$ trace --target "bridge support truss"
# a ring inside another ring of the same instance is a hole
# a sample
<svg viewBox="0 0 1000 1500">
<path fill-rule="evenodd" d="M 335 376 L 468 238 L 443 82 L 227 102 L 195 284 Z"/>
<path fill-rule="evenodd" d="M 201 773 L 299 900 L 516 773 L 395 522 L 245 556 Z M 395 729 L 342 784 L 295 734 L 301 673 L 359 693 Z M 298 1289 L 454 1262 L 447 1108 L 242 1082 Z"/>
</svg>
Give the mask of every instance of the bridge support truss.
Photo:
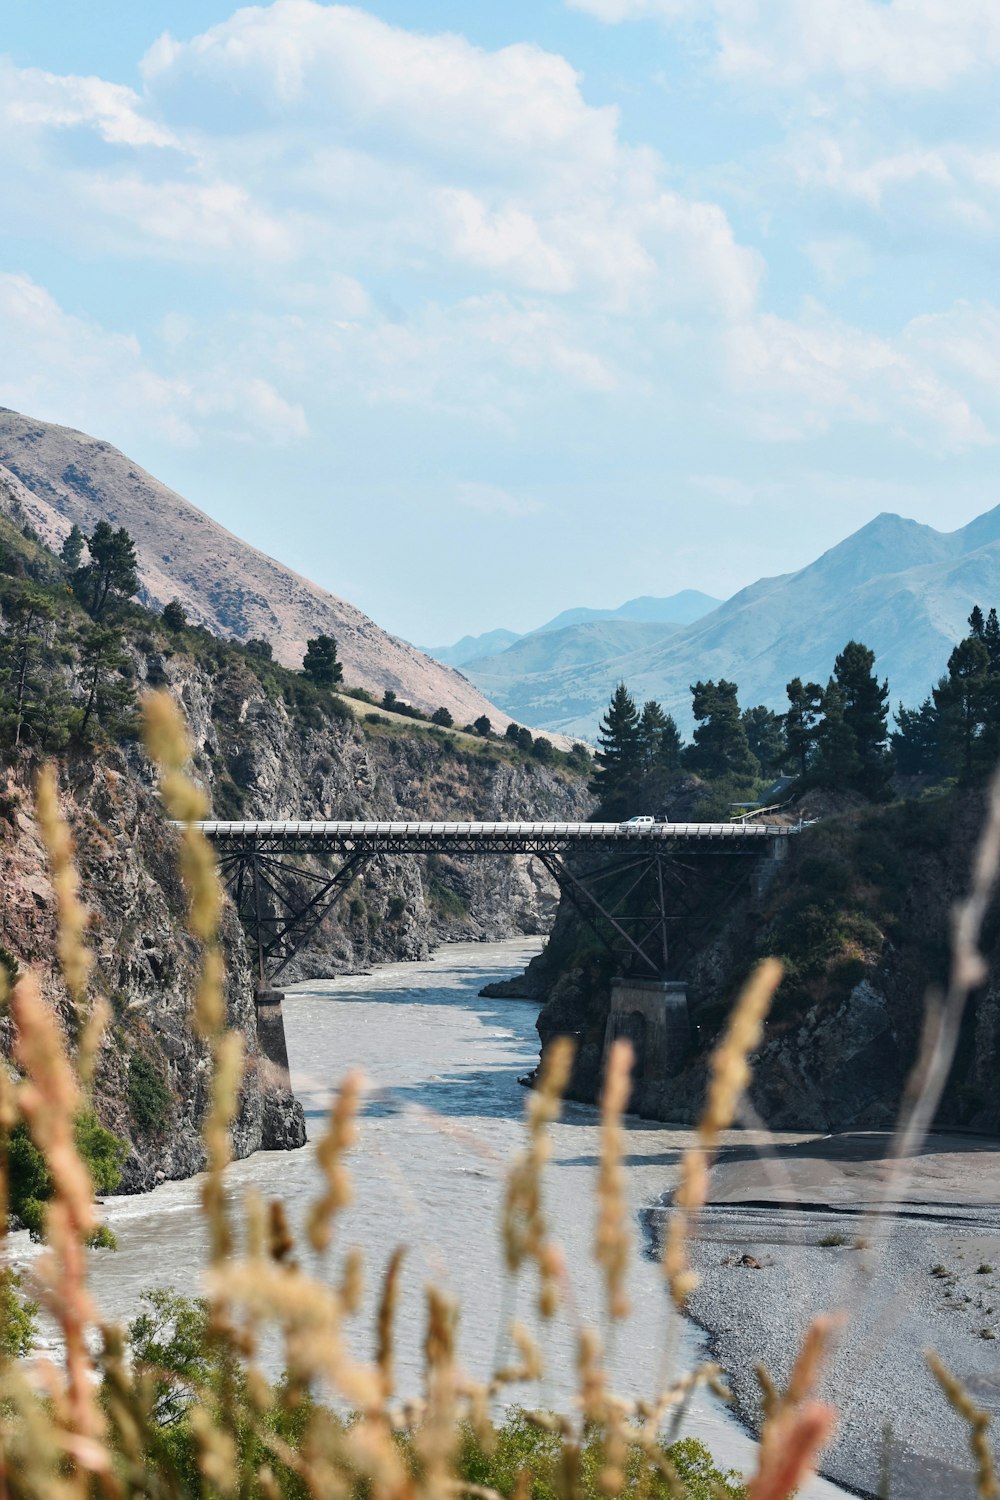
<svg viewBox="0 0 1000 1500">
<path fill-rule="evenodd" d="M 737 853 L 768 849 L 791 830 L 785 828 L 720 824 L 659 825 L 636 834 L 617 824 L 207 823 L 200 825 L 215 846 L 224 875 L 254 951 L 260 986 L 274 981 L 372 862 L 381 856 L 430 855 L 468 856 L 527 854 L 539 860 L 583 918 L 618 958 L 621 971 L 650 979 L 665 979 L 677 956 L 676 928 L 694 918 L 689 897 L 691 866 L 680 857 L 692 850 Z M 731 892 L 742 883 L 742 873 L 724 883 Z"/>
</svg>

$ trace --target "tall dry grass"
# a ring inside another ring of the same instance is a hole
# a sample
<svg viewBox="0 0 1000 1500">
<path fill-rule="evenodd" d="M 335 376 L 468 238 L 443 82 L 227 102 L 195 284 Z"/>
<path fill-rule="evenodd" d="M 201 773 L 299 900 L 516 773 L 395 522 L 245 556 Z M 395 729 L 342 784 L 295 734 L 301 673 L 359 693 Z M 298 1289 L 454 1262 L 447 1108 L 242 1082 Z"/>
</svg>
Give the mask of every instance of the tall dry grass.
<svg viewBox="0 0 1000 1500">
<path fill-rule="evenodd" d="M 213 1058 L 213 1084 L 206 1119 L 202 1210 L 208 1229 L 203 1342 L 182 1371 L 130 1360 L 123 1332 L 104 1319 L 88 1288 L 85 1243 L 96 1225 L 93 1189 L 72 1132 L 91 1079 L 104 1019 L 99 1006 L 89 1007 L 85 915 L 54 775 L 42 773 L 37 802 L 59 897 L 61 965 L 76 1017 L 73 1053 L 29 972 L 8 997 L 16 1027 L 16 1081 L 0 1070 L 0 1135 L 23 1119 L 49 1168 L 54 1190 L 46 1211 L 46 1251 L 35 1272 L 38 1296 L 62 1332 L 61 1355 L 0 1359 L 0 1500 L 125 1500 L 190 1496 L 270 1500 L 298 1494 L 321 1500 L 441 1500 L 458 1495 L 574 1500 L 635 1494 L 641 1500 L 708 1500 L 720 1496 L 781 1500 L 808 1476 L 835 1427 L 835 1414 L 816 1394 L 834 1322 L 820 1319 L 809 1330 L 786 1391 L 769 1390 L 758 1467 L 748 1486 L 713 1469 L 704 1455 L 672 1441 L 696 1385 L 720 1383 L 717 1367 L 669 1372 L 644 1402 L 620 1399 L 609 1387 L 604 1347 L 626 1310 L 630 1235 L 621 1122 L 629 1094 L 630 1048 L 620 1042 L 611 1053 L 601 1106 L 601 1148 L 595 1199 L 594 1254 L 605 1288 L 605 1329 L 578 1329 L 578 1394 L 571 1410 L 531 1412 L 498 1427 L 492 1415 L 513 1383 L 541 1377 L 546 1353 L 521 1324 L 508 1330 L 516 1357 L 479 1383 L 462 1372 L 455 1352 L 456 1306 L 441 1289 L 428 1287 L 422 1390 L 401 1397 L 395 1386 L 394 1331 L 403 1250 L 394 1251 L 383 1279 L 371 1360 L 353 1355 L 344 1328 L 358 1304 L 363 1268 L 355 1251 L 345 1258 L 338 1281 L 313 1279 L 303 1270 L 281 1204 L 250 1193 L 238 1207 L 230 1201 L 225 1174 L 243 1063 L 240 1037 L 227 1030 L 218 928 L 223 896 L 211 850 L 194 825 L 206 812 L 204 798 L 185 773 L 189 749 L 181 716 L 167 695 L 153 694 L 145 706 L 147 748 L 159 766 L 164 806 L 181 825 L 180 865 L 189 901 L 189 924 L 204 953 L 191 1021 Z M 684 1164 L 663 1260 L 665 1293 L 682 1308 L 695 1282 L 684 1247 L 707 1197 L 710 1163 L 738 1108 L 780 970 L 768 962 L 753 976 L 712 1059 L 707 1108 Z M 543 1327 L 568 1293 L 566 1267 L 545 1216 L 545 1166 L 571 1060 L 565 1041 L 547 1050 L 539 1086 L 528 1098 L 526 1143 L 507 1173 L 501 1231 L 510 1281 L 532 1267 Z M 305 1230 L 313 1251 L 327 1253 L 353 1192 L 347 1158 L 358 1131 L 361 1079 L 349 1073 L 335 1099 L 316 1153 L 320 1187 Z M 982 1497 L 997 1496 L 983 1417 L 948 1371 L 936 1370 L 944 1391 L 969 1424 Z M 926 1066 L 937 1079 L 957 1001 L 944 1004 Z M 975 981 L 976 924 L 958 920 L 965 951 L 955 986 Z M 260 1363 L 261 1340 L 276 1332 L 281 1342 L 284 1377 L 271 1382 Z M 975 902 L 995 875 L 996 848 L 978 869 Z M 163 1418 L 165 1386 L 173 1422 Z"/>
</svg>

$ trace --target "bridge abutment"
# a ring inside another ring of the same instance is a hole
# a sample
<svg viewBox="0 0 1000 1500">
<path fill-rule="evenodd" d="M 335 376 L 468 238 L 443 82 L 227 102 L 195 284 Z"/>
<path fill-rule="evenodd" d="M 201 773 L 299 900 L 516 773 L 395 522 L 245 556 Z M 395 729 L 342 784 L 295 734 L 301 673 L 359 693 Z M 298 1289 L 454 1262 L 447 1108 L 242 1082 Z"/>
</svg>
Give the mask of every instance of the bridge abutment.
<svg viewBox="0 0 1000 1500">
<path fill-rule="evenodd" d="M 635 1055 L 633 1077 L 636 1083 L 671 1077 L 679 1070 L 688 1049 L 690 1034 L 686 983 L 679 981 L 623 977 L 612 980 L 610 1011 L 606 1027 L 604 1050 L 605 1060 L 613 1040 L 626 1036 L 632 1043 Z"/>
</svg>

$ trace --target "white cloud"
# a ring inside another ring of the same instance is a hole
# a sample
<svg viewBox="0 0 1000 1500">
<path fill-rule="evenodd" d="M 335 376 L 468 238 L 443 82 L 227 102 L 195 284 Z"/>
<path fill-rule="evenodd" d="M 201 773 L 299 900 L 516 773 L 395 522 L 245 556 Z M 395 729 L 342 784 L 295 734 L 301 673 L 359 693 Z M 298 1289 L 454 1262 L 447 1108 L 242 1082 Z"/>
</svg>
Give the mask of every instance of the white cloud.
<svg viewBox="0 0 1000 1500">
<path fill-rule="evenodd" d="M 1000 65 L 1000 9 L 993 0 L 765 0 L 597 0 L 567 0 L 570 5 L 609 23 L 656 17 L 670 23 L 679 19 L 706 21 L 714 28 L 718 67 L 725 74 L 789 88 L 825 78 L 840 78 L 858 86 L 885 88 L 904 94 L 943 90 Z"/>
<path fill-rule="evenodd" d="M 7 129 L 47 127 L 62 130 L 79 127 L 92 128 L 108 145 L 169 147 L 178 144 L 171 131 L 143 115 L 141 98 L 130 88 L 94 77 L 60 76 L 32 68 L 17 69 L 7 58 L 0 57 L 0 121 Z"/>
<path fill-rule="evenodd" d="M 112 417 L 121 432 L 151 432 L 183 447 L 196 443 L 206 425 L 223 415 L 244 439 L 281 442 L 304 435 L 307 423 L 301 408 L 285 400 L 267 380 L 239 370 L 209 369 L 194 378 L 162 375 L 152 367 L 134 336 L 111 332 L 95 322 L 66 312 L 46 290 L 26 275 L 0 274 L 0 347 L 6 351 L 0 376 L 0 402 L 43 418 L 101 433 Z"/>
<path fill-rule="evenodd" d="M 894 340 L 847 325 L 814 305 L 796 322 L 767 313 L 729 330 L 725 336 L 728 379 L 745 396 L 743 418 L 755 422 L 760 435 L 777 441 L 815 436 L 842 422 L 882 425 L 917 445 L 939 452 L 957 452 L 996 441 L 997 422 L 988 423 L 958 382 L 949 382 L 940 368 L 942 361 L 930 342 L 921 348 L 912 325 Z"/>
</svg>

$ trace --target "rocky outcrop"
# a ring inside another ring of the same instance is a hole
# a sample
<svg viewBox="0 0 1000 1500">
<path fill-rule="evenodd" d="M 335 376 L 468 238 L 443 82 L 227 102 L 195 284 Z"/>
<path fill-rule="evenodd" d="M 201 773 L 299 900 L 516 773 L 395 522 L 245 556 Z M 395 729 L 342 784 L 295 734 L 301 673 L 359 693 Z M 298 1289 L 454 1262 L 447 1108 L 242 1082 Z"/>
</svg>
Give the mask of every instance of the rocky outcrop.
<svg viewBox="0 0 1000 1500">
<path fill-rule="evenodd" d="M 111 751 L 97 760 L 69 758 L 61 766 L 62 807 L 73 831 L 84 893 L 91 914 L 90 941 L 95 955 L 94 988 L 109 1003 L 111 1014 L 95 1078 L 94 1101 L 104 1123 L 130 1145 L 123 1176 L 124 1191 L 143 1191 L 163 1179 L 190 1176 L 204 1164 L 200 1128 L 208 1100 L 209 1058 L 190 1023 L 190 1006 L 200 962 L 198 946 L 185 929 L 186 902 L 177 870 L 178 839 L 166 823 L 147 775 L 137 776 L 124 755 Z M 30 791 L 33 767 L 23 762 L 8 771 L 0 799 L 0 942 L 5 963 L 31 967 L 41 976 L 44 992 L 71 1032 L 72 1026 L 67 999 L 57 972 L 55 899 Z M 254 990 L 235 913 L 228 908 L 223 924 L 228 1021 L 243 1036 L 248 1064 L 232 1141 L 238 1158 L 272 1144 L 301 1145 L 305 1138 L 302 1110 L 279 1080 L 272 1079 L 256 1038 Z M 4 1052 L 10 1053 L 9 1021 L 5 1021 Z"/>
<path fill-rule="evenodd" d="M 786 859 L 772 867 L 766 880 L 751 856 L 736 890 L 717 863 L 686 870 L 689 937 L 671 977 L 687 980 L 693 1043 L 672 1077 L 646 1079 L 634 1090 L 632 1109 L 650 1118 L 692 1122 L 703 1107 L 707 1055 L 753 962 L 768 952 L 783 958 L 786 973 L 753 1065 L 752 1103 L 772 1128 L 829 1131 L 892 1126 L 906 1080 L 916 1056 L 927 990 L 947 978 L 950 910 L 965 888 L 983 810 L 981 794 L 968 790 L 886 807 L 843 810 L 793 839 Z M 543 1045 L 555 1034 L 573 1034 L 579 1050 L 571 1089 L 575 1097 L 593 1101 L 598 1093 L 613 966 L 571 912 L 561 908 L 549 944 L 521 982 L 545 1001 L 537 1023 Z M 968 1008 L 937 1124 L 993 1132 L 1000 1128 L 1000 925 L 995 909 L 984 930 L 993 975 Z"/>
</svg>

